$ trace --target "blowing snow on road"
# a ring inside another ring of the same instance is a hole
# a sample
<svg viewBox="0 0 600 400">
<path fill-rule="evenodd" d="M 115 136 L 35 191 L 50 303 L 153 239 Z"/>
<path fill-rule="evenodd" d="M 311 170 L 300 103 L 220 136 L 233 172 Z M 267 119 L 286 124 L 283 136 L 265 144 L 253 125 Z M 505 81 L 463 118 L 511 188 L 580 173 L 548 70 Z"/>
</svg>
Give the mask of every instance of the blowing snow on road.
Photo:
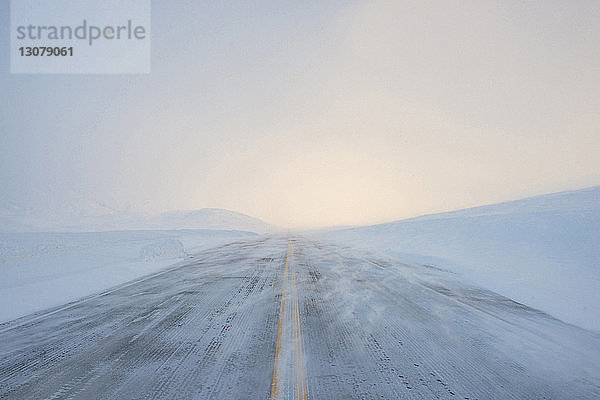
<svg viewBox="0 0 600 400">
<path fill-rule="evenodd" d="M 489 291 L 459 282 L 454 275 L 431 266 L 388 262 L 351 249 L 299 237 L 265 236 L 238 241 L 195 254 L 189 262 L 71 304 L 4 324 L 0 330 L 0 398 L 5 399 L 339 399 L 564 399 L 568 398 L 591 399 L 600 397 L 600 335 L 575 327 Z"/>
</svg>

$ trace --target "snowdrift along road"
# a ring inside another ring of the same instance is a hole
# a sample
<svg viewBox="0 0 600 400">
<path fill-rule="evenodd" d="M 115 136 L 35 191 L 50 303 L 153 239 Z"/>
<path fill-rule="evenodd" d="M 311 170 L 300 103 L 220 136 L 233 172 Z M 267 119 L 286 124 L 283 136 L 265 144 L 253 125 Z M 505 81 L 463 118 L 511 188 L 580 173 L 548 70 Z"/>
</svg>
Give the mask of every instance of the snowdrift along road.
<svg viewBox="0 0 600 400">
<path fill-rule="evenodd" d="M 444 213 L 428 215 L 411 219 L 377 225 L 325 232 L 320 233 L 316 238 L 347 246 L 368 250 L 380 257 L 430 264 L 459 273 L 462 280 L 467 280 L 527 305 L 544 311 L 566 322 L 600 332 L 600 245 L 600 186 L 579 190 L 556 193 L 503 203 Z"/>
</svg>

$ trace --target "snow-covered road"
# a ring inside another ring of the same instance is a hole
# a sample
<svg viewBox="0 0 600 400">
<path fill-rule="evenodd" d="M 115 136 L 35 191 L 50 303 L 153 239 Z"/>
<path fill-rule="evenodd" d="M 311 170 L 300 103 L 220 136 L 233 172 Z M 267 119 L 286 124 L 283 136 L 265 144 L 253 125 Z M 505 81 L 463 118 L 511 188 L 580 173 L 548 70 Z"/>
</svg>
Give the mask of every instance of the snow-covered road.
<svg viewBox="0 0 600 400">
<path fill-rule="evenodd" d="M 0 399 L 267 399 L 271 398 L 352 399 L 595 399 L 600 397 L 600 335 L 567 324 L 494 293 L 461 282 L 456 276 L 430 266 L 400 264 L 379 260 L 354 250 L 296 237 L 273 236 L 247 239 L 198 253 L 186 265 L 175 267 L 131 284 L 56 309 L 0 325 Z"/>
</svg>

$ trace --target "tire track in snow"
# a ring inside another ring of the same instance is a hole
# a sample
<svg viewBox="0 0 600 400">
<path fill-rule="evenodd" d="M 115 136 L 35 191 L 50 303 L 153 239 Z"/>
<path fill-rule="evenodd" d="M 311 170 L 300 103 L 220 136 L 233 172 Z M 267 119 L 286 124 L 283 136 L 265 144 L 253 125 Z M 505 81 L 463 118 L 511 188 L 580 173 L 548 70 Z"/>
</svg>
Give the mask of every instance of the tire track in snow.
<svg viewBox="0 0 600 400">
<path fill-rule="evenodd" d="M 0 399 L 27 399 L 230 399 L 269 398 L 273 393 L 273 377 L 277 375 L 279 397 L 334 399 L 477 399 L 600 398 L 600 384 L 596 374 L 600 360 L 600 337 L 515 304 L 490 292 L 468 286 L 440 270 L 368 258 L 356 251 L 300 238 L 263 237 L 202 252 L 193 262 L 48 314 L 25 319 L 0 332 Z M 276 356 L 278 336 L 281 342 Z"/>
</svg>

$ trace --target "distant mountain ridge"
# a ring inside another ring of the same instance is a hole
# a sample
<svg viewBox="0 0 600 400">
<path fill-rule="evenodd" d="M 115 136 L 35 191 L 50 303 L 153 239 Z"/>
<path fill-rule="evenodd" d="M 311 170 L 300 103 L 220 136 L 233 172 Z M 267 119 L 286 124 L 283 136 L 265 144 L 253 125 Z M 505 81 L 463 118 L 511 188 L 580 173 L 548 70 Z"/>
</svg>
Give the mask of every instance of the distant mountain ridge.
<svg viewBox="0 0 600 400">
<path fill-rule="evenodd" d="M 157 215 L 150 215 L 130 212 L 116 211 L 92 215 L 84 215 L 73 213 L 66 215 L 49 215 L 37 214 L 30 211 L 19 213 L 18 209 L 0 208 L 0 232 L 25 232 L 46 231 L 69 232 L 97 231 L 138 230 L 168 230 L 191 229 L 232 230 L 252 232 L 261 234 L 278 230 L 278 228 L 259 219 L 239 212 L 216 208 L 206 208 L 195 210 L 178 210 L 165 212 Z"/>
</svg>

